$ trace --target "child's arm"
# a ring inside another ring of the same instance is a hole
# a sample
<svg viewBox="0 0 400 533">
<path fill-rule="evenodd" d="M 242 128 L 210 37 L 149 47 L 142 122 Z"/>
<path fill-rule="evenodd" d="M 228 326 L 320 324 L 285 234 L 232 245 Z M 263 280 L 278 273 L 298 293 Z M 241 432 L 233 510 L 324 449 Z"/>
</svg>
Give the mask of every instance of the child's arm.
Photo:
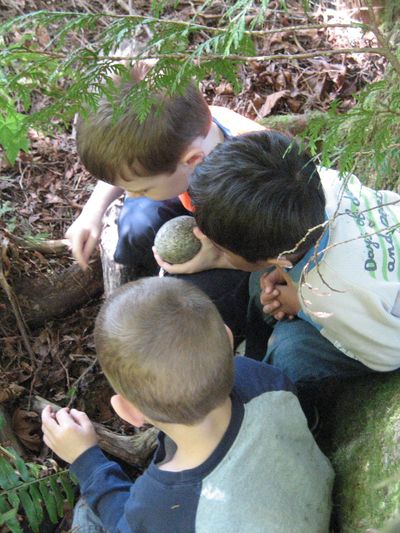
<svg viewBox="0 0 400 533">
<path fill-rule="evenodd" d="M 66 232 L 66 236 L 70 241 L 73 256 L 83 270 L 87 268 L 89 259 L 99 239 L 102 227 L 102 218 L 105 211 L 112 201 L 119 197 L 123 193 L 123 189 L 113 186 L 101 181 L 98 181 L 89 199 L 85 205 L 80 215 L 74 222 Z"/>
<path fill-rule="evenodd" d="M 228 260 L 221 250 L 220 250 L 203 234 L 199 228 L 196 227 L 192 230 L 195 235 L 201 242 L 201 248 L 194 258 L 185 263 L 173 265 L 162 260 L 158 255 L 153 247 L 154 257 L 161 268 L 171 274 L 189 274 L 217 268 L 234 269 L 234 268 Z"/>
<path fill-rule="evenodd" d="M 263 306 L 264 313 L 273 315 L 276 320 L 281 320 L 285 317 L 291 319 L 301 310 L 301 308 L 297 293 L 297 288 L 288 274 L 280 268 L 277 268 L 271 272 L 263 275 L 260 281 L 261 291 L 260 299 Z"/>
<path fill-rule="evenodd" d="M 60 457 L 65 461 L 71 464 L 71 470 L 78 479 L 82 495 L 93 510 L 100 518 L 107 531 L 118 532 L 127 531 L 124 527 L 119 528 L 119 523 L 127 520 L 124 514 L 125 504 L 131 496 L 132 482 L 126 475 L 118 464 L 107 459 L 97 445 L 96 433 L 86 414 L 75 409 L 62 409 L 55 414 L 50 407 L 46 407 L 42 412 L 42 428 L 44 435 L 44 442 Z M 130 504 L 134 507 L 134 498 Z"/>
<path fill-rule="evenodd" d="M 90 448 L 97 444 L 97 437 L 93 426 L 86 414 L 75 409 L 70 410 L 65 408 L 55 413 L 49 405 L 42 410 L 42 428 L 45 444 L 55 452 L 60 458 L 69 463 L 73 463 L 77 458 Z"/>
</svg>

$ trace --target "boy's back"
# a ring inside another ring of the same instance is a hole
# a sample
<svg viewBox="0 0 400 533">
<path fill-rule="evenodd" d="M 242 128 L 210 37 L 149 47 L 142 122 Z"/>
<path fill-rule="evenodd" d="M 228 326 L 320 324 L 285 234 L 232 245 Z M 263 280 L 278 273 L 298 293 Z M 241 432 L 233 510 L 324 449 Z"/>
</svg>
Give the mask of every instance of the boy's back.
<svg viewBox="0 0 400 533">
<path fill-rule="evenodd" d="M 109 531 L 174 532 L 198 532 L 286 533 L 290 531 L 309 533 L 328 532 L 331 506 L 330 497 L 333 478 L 332 468 L 315 443 L 290 383 L 278 369 L 241 357 L 235 359 L 235 383 L 232 395 L 232 418 L 222 440 L 208 459 L 198 467 L 180 472 L 164 471 L 158 467 L 175 453 L 174 443 L 162 433 L 154 460 L 146 471 L 133 485 L 117 464 L 107 460 L 96 446 L 80 456 L 71 468 L 80 481 L 82 493 Z"/>
<path fill-rule="evenodd" d="M 321 168 L 320 173 L 326 199 L 326 212 L 330 221 L 326 241 L 318 247 L 326 250 L 318 256 L 318 268 L 312 263 L 304 272 L 305 283 L 301 289 L 304 316 L 309 320 L 318 324 L 322 334 L 343 352 L 376 371 L 389 371 L 399 368 L 400 331 L 399 327 L 400 305 L 400 292 L 399 269 L 400 254 L 398 222 L 400 218 L 400 197 L 392 191 L 375 191 L 361 184 L 355 176 L 351 176 L 346 184 L 337 171 Z M 303 260 L 297 269 L 307 261 Z"/>
</svg>

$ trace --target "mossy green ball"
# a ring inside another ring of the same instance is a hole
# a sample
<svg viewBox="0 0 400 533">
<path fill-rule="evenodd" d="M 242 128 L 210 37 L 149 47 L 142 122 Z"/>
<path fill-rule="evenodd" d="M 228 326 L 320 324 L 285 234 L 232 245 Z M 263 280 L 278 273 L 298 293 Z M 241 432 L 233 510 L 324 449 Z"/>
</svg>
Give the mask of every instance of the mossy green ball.
<svg viewBox="0 0 400 533">
<path fill-rule="evenodd" d="M 197 254 L 201 247 L 201 241 L 197 239 L 193 233 L 193 229 L 196 225 L 195 219 L 190 216 L 181 216 L 172 219 L 165 223 L 157 232 L 154 243 L 155 248 L 159 256 L 165 261 L 172 264 L 178 264 L 187 262 Z"/>
</svg>

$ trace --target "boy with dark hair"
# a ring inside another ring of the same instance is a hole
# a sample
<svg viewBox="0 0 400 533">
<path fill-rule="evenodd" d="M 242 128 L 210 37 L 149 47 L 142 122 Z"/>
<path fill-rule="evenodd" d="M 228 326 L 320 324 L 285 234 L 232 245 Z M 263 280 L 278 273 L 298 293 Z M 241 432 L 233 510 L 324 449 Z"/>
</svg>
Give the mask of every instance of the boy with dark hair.
<svg viewBox="0 0 400 533">
<path fill-rule="evenodd" d="M 102 98 L 96 112 L 77 122 L 77 143 L 78 151 L 84 165 L 99 181 L 81 214 L 65 234 L 71 241 L 72 253 L 82 268 L 86 267 L 100 235 L 103 215 L 108 205 L 125 191 L 126 196 L 118 222 L 119 239 L 115 251 L 115 261 L 129 266 L 138 272 L 144 272 L 148 275 L 156 274 L 159 268 L 152 251 L 155 234 L 164 222 L 179 215 L 192 215 L 192 208 L 187 189 L 189 176 L 197 164 L 219 144 L 229 137 L 245 132 L 264 129 L 262 126 L 228 109 L 208 105 L 199 90 L 190 83 L 183 94 L 170 97 L 160 94 L 149 94 L 154 102 L 145 120 L 141 121 L 132 105 L 115 120 L 113 109 L 126 107 L 126 96 L 152 66 L 140 60 L 132 70 L 129 79 L 115 78 L 116 91 L 112 104 L 108 98 Z M 248 274 L 235 270 L 206 238 L 201 236 L 202 248 L 194 259 L 181 265 L 171 265 L 158 261 L 165 270 L 174 275 L 183 274 L 205 291 L 216 304 L 226 323 L 239 338 L 243 333 L 248 295 Z M 156 107 L 161 101 L 162 107 Z"/>
<path fill-rule="evenodd" d="M 400 196 L 391 191 L 375 191 L 362 185 L 354 175 L 343 181 L 336 170 L 319 169 L 292 139 L 281 133 L 271 131 L 245 135 L 231 140 L 217 148 L 195 171 L 190 180 L 190 191 L 198 226 L 226 255 L 230 262 L 238 268 L 252 272 L 260 271 L 271 266 L 276 268 L 261 278 L 261 300 L 265 312 L 274 315 L 278 320 L 268 344 L 267 361 L 285 371 L 294 382 L 301 385 L 332 376 L 355 376 L 374 371 L 391 371 L 400 368 L 400 286 L 399 275 L 400 253 Z"/>
<path fill-rule="evenodd" d="M 148 422 L 160 429 L 159 445 L 152 462 L 142 476 L 132 483 L 117 464 L 107 459 L 98 447 L 93 427 L 84 412 L 64 409 L 55 414 L 48 407 L 42 413 L 44 440 L 62 459 L 72 463 L 71 470 L 79 480 L 82 496 L 95 514 L 82 512 L 83 502 L 77 508 L 73 527 L 91 531 L 134 532 L 190 533 L 238 531 L 242 533 L 286 533 L 294 530 L 298 533 L 328 533 L 333 472 L 329 463 L 314 441 L 291 385 L 279 370 L 244 357 L 233 358 L 231 339 L 215 306 L 204 293 L 190 284 L 173 278 L 147 278 L 122 286 L 103 306 L 96 321 L 95 342 L 99 361 L 116 394 L 110 401 L 121 418 L 138 427 Z"/>
</svg>

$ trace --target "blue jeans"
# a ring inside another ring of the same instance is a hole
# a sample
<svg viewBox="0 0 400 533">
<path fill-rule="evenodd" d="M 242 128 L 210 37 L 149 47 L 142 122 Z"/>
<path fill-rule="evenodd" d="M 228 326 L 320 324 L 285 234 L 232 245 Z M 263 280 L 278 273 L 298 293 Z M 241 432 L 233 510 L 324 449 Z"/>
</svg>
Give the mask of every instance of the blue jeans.
<svg viewBox="0 0 400 533">
<path fill-rule="evenodd" d="M 71 533 L 108 533 L 106 529 L 103 526 L 101 521 L 98 516 L 94 513 L 86 502 L 84 498 L 81 497 L 78 501 L 75 507 L 73 515 L 73 520 L 71 528 Z"/>
</svg>

